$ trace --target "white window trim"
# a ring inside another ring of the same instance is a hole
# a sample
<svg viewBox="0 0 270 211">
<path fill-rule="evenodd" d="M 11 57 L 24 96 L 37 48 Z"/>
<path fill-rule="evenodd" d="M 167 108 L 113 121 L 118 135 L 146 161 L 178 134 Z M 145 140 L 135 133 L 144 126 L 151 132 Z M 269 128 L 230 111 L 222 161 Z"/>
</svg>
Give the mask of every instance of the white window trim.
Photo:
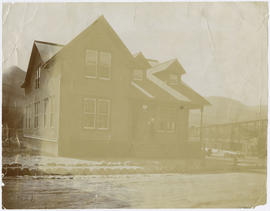
<svg viewBox="0 0 270 211">
<path fill-rule="evenodd" d="M 97 109 L 97 100 L 94 98 L 85 97 L 83 100 L 84 104 L 83 105 L 83 115 L 88 114 L 94 114 L 95 116 L 94 122 L 94 126 L 92 127 L 88 127 L 84 125 L 83 126 L 84 129 L 95 129 L 96 125 L 96 121 Z M 84 108 L 85 104 L 85 101 L 94 101 L 95 103 L 94 102 L 95 107 L 95 111 L 96 112 L 92 113 L 85 112 L 85 106 Z"/>
<path fill-rule="evenodd" d="M 49 108 L 50 104 L 49 101 L 49 97 L 45 97 L 43 100 L 43 128 L 50 128 L 49 122 L 50 124 L 50 117 L 49 119 L 50 115 Z M 45 101 L 47 101 L 47 104 L 45 109 L 45 107 Z M 46 123 L 45 120 L 45 115 L 46 117 Z M 46 108 L 47 108 L 47 112 L 46 113 Z"/>
<path fill-rule="evenodd" d="M 110 128 L 110 112 L 111 100 L 107 99 L 103 99 L 86 97 L 82 99 L 85 103 L 85 100 L 91 100 L 95 102 L 95 113 L 87 113 L 90 114 L 95 114 L 94 125 L 94 127 L 87 127 L 83 125 L 83 129 L 92 130 L 100 130 L 104 131 L 105 130 L 109 130 Z M 108 112 L 107 117 L 108 115 L 107 122 L 107 128 L 98 128 L 96 122 L 98 114 L 98 103 L 100 102 L 107 102 L 108 104 Z M 87 114 L 83 109 L 83 114 L 83 115 Z M 83 107 L 84 110 L 85 108 Z"/>
<path fill-rule="evenodd" d="M 85 75 L 85 78 L 90 79 L 94 79 L 107 80 L 111 80 L 111 71 L 112 61 L 111 63 L 112 59 L 112 55 L 111 52 L 107 52 L 94 50 L 90 49 L 86 49 L 85 52 L 86 54 L 87 52 L 87 50 L 95 51 L 97 53 L 95 69 L 95 76 L 87 75 Z M 105 53 L 110 54 L 110 61 L 109 72 L 109 76 L 107 77 L 100 77 L 98 72 L 99 66 L 100 53 Z M 84 65 L 87 66 L 86 62 Z"/>
<path fill-rule="evenodd" d="M 108 99 L 98 99 L 97 102 L 108 102 L 108 115 L 107 124 L 107 128 L 97 128 L 95 129 L 102 130 L 109 130 L 110 126 L 110 109 L 111 101 Z M 96 115 L 98 115 L 98 111 L 97 110 Z"/>
<path fill-rule="evenodd" d="M 104 53 L 105 54 L 109 54 L 110 56 L 110 61 L 109 70 L 109 74 L 108 75 L 110 76 L 106 77 L 98 77 L 99 79 L 104 80 L 111 80 L 111 65 L 112 61 L 111 63 L 112 59 L 112 55 L 111 52 L 109 52 L 99 51 L 98 54 L 99 55 L 98 60 L 98 65 L 96 66 L 99 66 L 100 61 L 99 63 L 100 55 L 100 54 Z"/>
<path fill-rule="evenodd" d="M 40 101 L 36 101 L 34 104 L 34 129 L 39 129 L 40 127 L 39 121 L 40 119 L 40 111 L 39 113 L 40 109 Z M 37 110 L 37 114 L 36 112 Z"/>
<path fill-rule="evenodd" d="M 96 50 L 89 49 L 85 49 L 85 51 L 84 64 L 85 68 L 88 66 L 90 66 L 86 64 L 86 59 L 85 61 L 87 53 L 88 50 L 93 51 L 97 52 L 96 53 L 96 57 L 95 72 L 95 76 L 87 75 L 86 73 L 85 77 L 88 78 L 96 79 L 98 76 L 98 57 L 99 59 L 98 54 L 100 53 Z"/>
<path fill-rule="evenodd" d="M 143 70 L 138 69 L 134 69 L 132 72 L 132 79 L 136 81 L 143 81 Z M 136 70 L 139 71 L 141 71 L 142 75 L 142 77 L 141 78 L 137 77 L 133 77 L 135 76 L 134 73 Z"/>
<path fill-rule="evenodd" d="M 48 128 L 54 128 L 56 123 L 55 120 L 55 110 L 56 106 L 55 101 L 55 96 L 53 95 L 49 97 L 49 108 L 50 106 L 49 111 L 49 124 Z M 51 118 L 52 116 L 53 114 L 53 119 Z M 53 101 L 53 106 L 52 104 Z M 53 109 L 53 113 L 52 111 Z"/>
</svg>

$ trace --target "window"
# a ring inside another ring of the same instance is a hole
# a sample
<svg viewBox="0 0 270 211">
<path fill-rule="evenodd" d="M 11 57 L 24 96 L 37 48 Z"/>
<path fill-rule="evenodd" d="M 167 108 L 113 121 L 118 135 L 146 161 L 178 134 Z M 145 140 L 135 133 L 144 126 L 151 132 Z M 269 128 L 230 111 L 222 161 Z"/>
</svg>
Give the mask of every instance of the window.
<svg viewBox="0 0 270 211">
<path fill-rule="evenodd" d="M 85 60 L 86 72 L 86 76 L 91 77 L 96 77 L 97 75 L 97 61 L 98 55 L 97 51 L 92 50 L 88 49 L 86 51 Z"/>
<path fill-rule="evenodd" d="M 100 52 L 99 55 L 99 59 L 98 74 L 100 78 L 106 79 L 110 79 L 111 63 L 111 54 L 109 53 L 104 52 Z"/>
<path fill-rule="evenodd" d="M 84 128 L 88 129 L 92 129 L 95 128 L 96 112 L 96 99 L 89 98 L 85 98 L 84 101 Z"/>
<path fill-rule="evenodd" d="M 98 101 L 97 112 L 97 128 L 100 129 L 108 129 L 109 127 L 109 113 L 110 101 L 108 100 L 99 99 Z"/>
<path fill-rule="evenodd" d="M 86 52 L 85 59 L 86 73 L 86 77 L 92 78 L 96 78 L 97 76 L 101 79 L 110 79 L 111 69 L 111 53 L 105 52 L 100 52 L 93 50 L 87 49 Z"/>
<path fill-rule="evenodd" d="M 44 104 L 43 117 L 44 123 L 43 124 L 44 128 L 47 128 L 48 126 L 48 107 L 49 99 L 47 98 L 44 99 Z"/>
<path fill-rule="evenodd" d="M 25 119 L 24 128 L 29 128 L 27 127 L 28 125 L 28 112 L 27 114 L 28 110 L 28 106 L 26 104 L 25 108 L 24 119 Z"/>
<path fill-rule="evenodd" d="M 163 132 L 174 132 L 175 130 L 175 114 L 176 110 L 171 108 L 160 108 L 159 111 L 159 122 L 157 126 L 158 131 Z"/>
<path fill-rule="evenodd" d="M 133 71 L 133 80 L 143 80 L 143 70 L 136 69 L 134 70 Z"/>
<path fill-rule="evenodd" d="M 55 122 L 55 98 L 56 97 L 52 96 L 50 98 L 50 127 L 53 128 L 54 128 Z"/>
<path fill-rule="evenodd" d="M 36 71 L 35 86 L 35 87 L 37 90 L 40 86 L 40 76 L 41 66 L 39 66 Z"/>
<path fill-rule="evenodd" d="M 35 103 L 34 104 L 34 128 L 38 128 L 39 126 L 39 106 L 40 102 L 39 101 Z"/>
<path fill-rule="evenodd" d="M 178 78 L 177 74 L 170 74 L 169 77 L 169 82 L 170 84 L 174 84 L 174 85 L 178 83 Z"/>
<path fill-rule="evenodd" d="M 25 128 L 30 128 L 31 116 L 31 105 L 27 105 L 26 107 L 25 116 Z"/>
<path fill-rule="evenodd" d="M 101 99 L 88 98 L 84 98 L 83 105 L 84 120 L 83 121 L 83 127 L 87 129 L 108 129 L 109 127 L 109 116 L 110 106 L 110 102 L 109 100 Z"/>
</svg>

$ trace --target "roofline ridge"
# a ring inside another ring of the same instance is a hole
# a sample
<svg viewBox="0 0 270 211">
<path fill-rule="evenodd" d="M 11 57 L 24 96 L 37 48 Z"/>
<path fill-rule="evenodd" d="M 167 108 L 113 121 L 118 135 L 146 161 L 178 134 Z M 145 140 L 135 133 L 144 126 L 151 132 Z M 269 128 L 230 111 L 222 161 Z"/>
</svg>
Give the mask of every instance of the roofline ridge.
<svg viewBox="0 0 270 211">
<path fill-rule="evenodd" d="M 34 43 L 38 43 L 45 44 L 58 46 L 62 46 L 62 47 L 66 45 L 50 42 L 37 40 L 34 40 Z"/>
</svg>

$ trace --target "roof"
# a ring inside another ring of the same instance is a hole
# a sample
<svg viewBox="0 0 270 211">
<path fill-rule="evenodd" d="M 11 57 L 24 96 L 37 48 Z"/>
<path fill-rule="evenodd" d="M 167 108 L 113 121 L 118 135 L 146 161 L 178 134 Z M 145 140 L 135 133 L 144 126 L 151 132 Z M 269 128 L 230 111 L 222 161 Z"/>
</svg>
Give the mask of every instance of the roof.
<svg viewBox="0 0 270 211">
<path fill-rule="evenodd" d="M 150 63 L 148 61 L 145 56 L 144 56 L 142 52 L 137 52 L 139 53 L 133 54 L 134 60 L 136 64 L 136 68 L 143 69 L 145 70 L 151 67 Z"/>
<path fill-rule="evenodd" d="M 148 62 L 152 67 L 158 65 L 159 63 L 159 61 L 154 59 L 150 59 L 148 58 L 147 60 Z"/>
<path fill-rule="evenodd" d="M 148 69 L 147 71 L 152 73 L 156 73 L 162 71 L 163 71 L 174 65 L 178 66 L 178 70 L 179 69 L 181 74 L 184 74 L 185 72 L 185 71 L 181 65 L 178 61 L 177 59 L 172 59 L 162 63 L 158 63 L 158 64 Z"/>
<path fill-rule="evenodd" d="M 177 97 L 176 95 L 169 94 L 167 90 L 163 88 L 161 88 L 159 84 L 155 83 L 150 79 L 149 78 L 145 78 L 145 79 L 141 81 L 137 80 L 131 82 L 131 96 L 135 98 L 145 99 L 149 100 L 154 99 L 158 101 L 168 102 L 179 103 L 188 103 L 190 100 L 184 96 L 179 96 L 181 95 L 180 93 Z"/>
<path fill-rule="evenodd" d="M 90 33 L 93 33 L 95 29 L 102 29 L 113 41 L 119 48 L 125 57 L 124 61 L 131 65 L 132 68 L 136 68 L 140 67 L 145 69 L 147 73 L 146 79 L 142 81 L 131 81 L 131 88 L 132 92 L 131 96 L 143 97 L 147 99 L 155 99 L 168 102 L 173 102 L 192 103 L 192 99 L 189 96 L 193 96 L 194 100 L 199 95 L 190 88 L 183 85 L 184 94 L 181 90 L 176 90 L 168 85 L 153 74 L 165 70 L 171 67 L 175 67 L 180 70 L 180 74 L 184 74 L 186 72 L 176 58 L 168 61 L 151 66 L 149 62 L 157 63 L 158 61 L 145 58 L 143 54 L 140 52 L 134 55 L 131 54 L 129 50 L 122 41 L 104 17 L 103 15 L 97 19 L 88 27 L 82 32 L 78 35 L 65 46 L 60 44 L 48 42 L 40 41 L 34 41 L 33 47 L 24 83 L 21 87 L 24 87 L 29 77 L 29 72 L 32 71 L 32 64 L 36 58 L 33 55 L 38 53 L 43 63 L 50 61 L 51 59 L 67 49 L 71 46 L 76 45 L 77 41 L 82 39 Z"/>
<path fill-rule="evenodd" d="M 147 72 L 147 76 L 150 81 L 154 83 L 159 87 L 165 91 L 176 99 L 180 101 L 188 102 L 192 101 L 191 100 L 182 94 L 166 84 L 164 81 L 160 80 L 160 79 L 149 72 Z"/>
<path fill-rule="evenodd" d="M 179 92 L 180 92 L 184 95 L 189 97 L 189 99 L 191 99 L 194 104 L 205 105 L 211 105 L 206 99 L 199 94 L 186 84 L 182 81 L 176 86 L 174 86 L 174 89 Z"/>
<path fill-rule="evenodd" d="M 34 42 L 37 48 L 43 63 L 47 62 L 49 60 L 65 46 L 60 44 L 55 43 L 40 41 L 35 40 Z"/>
<path fill-rule="evenodd" d="M 47 62 L 53 57 L 62 49 L 63 49 L 64 45 L 48 42 L 41 41 L 35 40 L 33 44 L 29 62 L 26 74 L 23 84 L 20 86 L 23 88 L 25 88 L 25 86 L 31 74 L 30 73 L 32 70 L 32 65 L 34 62 L 35 58 L 35 54 L 39 54 L 43 64 Z"/>
<path fill-rule="evenodd" d="M 38 41 L 34 41 L 33 47 L 32 49 L 30 58 L 27 70 L 27 73 L 24 82 L 21 87 L 25 87 L 26 84 L 29 79 L 31 69 L 31 65 L 34 59 L 35 59 L 33 55 L 37 52 L 39 53 L 42 60 L 45 63 L 51 60 L 51 59 L 67 49 L 68 48 L 79 40 L 90 32 L 93 31 L 93 27 L 99 25 L 97 24 L 102 24 L 102 26 L 104 26 L 105 33 L 110 33 L 109 38 L 114 39 L 114 43 L 117 43 L 119 47 L 127 56 L 129 62 L 133 64 L 135 63 L 132 55 L 128 49 L 104 17 L 102 14 L 100 17 L 96 19 L 93 23 L 80 33 L 66 45 L 63 45 L 55 43 L 50 42 Z"/>
</svg>

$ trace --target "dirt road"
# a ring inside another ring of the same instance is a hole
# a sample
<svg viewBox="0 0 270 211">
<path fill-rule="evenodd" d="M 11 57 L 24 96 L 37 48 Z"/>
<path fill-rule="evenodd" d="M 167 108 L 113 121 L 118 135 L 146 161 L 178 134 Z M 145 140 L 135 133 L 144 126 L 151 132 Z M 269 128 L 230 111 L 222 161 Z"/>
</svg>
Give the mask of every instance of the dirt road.
<svg viewBox="0 0 270 211">
<path fill-rule="evenodd" d="M 6 208 L 189 208 L 193 207 L 197 208 L 208 207 L 228 208 L 237 207 L 252 207 L 260 204 L 264 204 L 266 200 L 266 175 L 261 173 L 223 173 L 221 174 L 149 174 L 127 175 L 112 175 L 70 176 L 51 176 L 35 177 L 31 176 L 17 177 L 9 177 L 4 179 L 5 186 L 3 188 L 3 206 Z"/>
</svg>

